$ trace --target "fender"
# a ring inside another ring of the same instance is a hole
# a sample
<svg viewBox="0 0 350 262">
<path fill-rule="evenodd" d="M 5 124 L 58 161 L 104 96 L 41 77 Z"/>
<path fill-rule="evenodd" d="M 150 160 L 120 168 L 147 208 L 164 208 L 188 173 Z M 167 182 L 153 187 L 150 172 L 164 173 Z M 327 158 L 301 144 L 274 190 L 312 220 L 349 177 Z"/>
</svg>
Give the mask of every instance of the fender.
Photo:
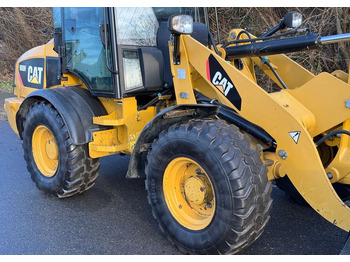
<svg viewBox="0 0 350 262">
<path fill-rule="evenodd" d="M 147 153 L 150 148 L 152 143 L 159 135 L 162 131 L 167 129 L 172 125 L 178 123 L 185 122 L 193 118 L 199 119 L 204 118 L 212 117 L 217 115 L 219 111 L 219 106 L 215 105 L 207 104 L 183 104 L 169 107 L 158 113 L 144 128 L 140 134 L 133 151 L 131 156 L 126 177 L 129 178 L 134 178 L 145 177 L 144 169 L 147 158 Z M 187 114 L 183 112 L 192 112 Z M 171 115 L 171 117 L 167 116 Z"/>
<path fill-rule="evenodd" d="M 76 86 L 77 87 L 61 87 L 49 89 L 43 89 L 34 91 L 27 96 L 16 115 L 16 122 L 20 138 L 23 139 L 22 135 L 23 129 L 23 123 L 27 114 L 31 107 L 35 102 L 45 100 L 52 104 L 61 116 L 67 128 L 73 144 L 78 145 L 85 144 L 92 141 L 92 132 L 104 129 L 105 127 L 101 127 L 92 123 L 93 117 L 105 115 L 108 114 L 100 101 L 86 90 Z"/>
<path fill-rule="evenodd" d="M 252 123 L 238 114 L 233 110 L 228 109 L 224 107 L 220 107 L 219 113 L 218 116 L 223 119 L 229 123 L 236 125 L 237 127 L 246 132 L 267 145 L 271 147 L 273 147 L 275 143 L 275 141 L 265 130 L 258 126 Z"/>
</svg>

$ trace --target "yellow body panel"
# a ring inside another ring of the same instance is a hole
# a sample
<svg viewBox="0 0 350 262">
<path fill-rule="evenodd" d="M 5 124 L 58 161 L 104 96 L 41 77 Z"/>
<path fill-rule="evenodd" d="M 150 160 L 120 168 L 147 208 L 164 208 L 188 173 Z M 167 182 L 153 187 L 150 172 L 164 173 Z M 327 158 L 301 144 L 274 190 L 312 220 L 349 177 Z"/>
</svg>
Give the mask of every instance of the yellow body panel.
<svg viewBox="0 0 350 262">
<path fill-rule="evenodd" d="M 54 44 L 52 39 L 47 44 L 36 47 L 26 52 L 20 57 L 16 63 L 15 69 L 14 94 L 17 97 L 5 99 L 5 110 L 7 114 L 7 117 L 11 127 L 16 134 L 19 135 L 16 123 L 16 114 L 19 109 L 21 104 L 24 100 L 29 94 L 38 89 L 24 86 L 19 75 L 19 63 L 25 60 L 37 58 L 41 58 L 46 59 L 46 57 L 58 57 L 58 54 L 53 50 Z M 49 88 L 53 88 L 61 86 L 80 86 L 86 89 L 86 87 L 80 79 L 76 76 L 72 74 L 63 74 L 61 81 L 61 85 L 53 86 Z M 43 89 L 48 88 L 46 85 L 46 64 L 44 61 L 43 78 Z"/>
<path fill-rule="evenodd" d="M 22 102 L 23 102 L 23 99 L 18 99 L 17 97 L 13 97 L 11 98 L 5 99 L 4 109 L 5 109 L 7 116 L 8 121 L 11 127 L 17 136 L 19 136 L 19 134 L 16 122 L 16 114 L 18 111 Z"/>
<path fill-rule="evenodd" d="M 313 79 L 314 75 L 309 71 L 304 68 L 300 65 L 285 55 L 280 54 L 278 55 L 274 55 L 268 56 L 269 59 L 275 67 L 276 71 L 286 85 L 290 89 L 294 89 L 299 87 L 303 85 L 312 79 Z M 250 59 L 252 59 L 258 67 L 259 66 L 277 85 L 281 86 L 279 82 L 271 71 L 267 65 L 261 64 L 260 58 L 254 57 Z"/>
<path fill-rule="evenodd" d="M 332 177 L 331 182 L 335 182 L 340 181 L 338 182 L 350 184 L 349 181 L 350 175 L 350 137 L 346 135 L 342 135 L 340 141 L 337 154 L 333 160 L 326 169 L 326 173 L 331 173 L 333 178 Z M 349 119 L 344 122 L 342 129 L 345 130 L 350 131 L 350 119 Z"/>
<path fill-rule="evenodd" d="M 173 48 L 169 43 L 170 51 L 170 60 L 174 86 L 176 98 L 176 104 L 196 104 L 196 101 L 193 90 L 192 78 L 190 76 L 191 72 L 189 63 L 188 62 L 188 55 L 186 50 L 184 47 L 183 39 L 180 38 L 181 43 L 180 46 L 180 61 L 181 61 L 179 65 L 174 64 L 173 57 L 172 52 L 173 54 Z"/>
<path fill-rule="evenodd" d="M 350 99 L 350 85 L 327 73 L 321 73 L 309 81 L 299 88 L 292 90 L 288 90 L 289 93 L 299 101 L 314 114 L 316 120 L 315 127 L 310 131 L 310 135 L 313 137 L 334 127 L 340 124 L 349 118 L 350 118 L 350 109 L 345 106 L 345 100 Z"/>
<path fill-rule="evenodd" d="M 94 118 L 92 123 L 105 126 L 114 126 L 114 128 L 109 130 L 94 132 L 93 135 L 93 142 L 89 142 L 89 153 L 90 157 L 95 158 L 117 153 L 124 153 L 128 154 L 132 153 L 135 144 L 142 130 L 147 124 L 147 123 L 153 119 L 156 114 L 156 107 L 150 107 L 145 110 L 137 111 L 136 99 L 133 97 L 128 98 L 119 99 L 100 99 L 109 112 L 109 115 Z"/>
</svg>

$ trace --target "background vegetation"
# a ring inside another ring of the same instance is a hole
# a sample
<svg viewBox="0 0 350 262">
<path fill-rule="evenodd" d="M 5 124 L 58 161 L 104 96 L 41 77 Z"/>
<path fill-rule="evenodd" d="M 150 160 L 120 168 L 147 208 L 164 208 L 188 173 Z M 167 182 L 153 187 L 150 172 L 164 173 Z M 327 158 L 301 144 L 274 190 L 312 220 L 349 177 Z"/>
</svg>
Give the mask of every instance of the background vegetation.
<svg viewBox="0 0 350 262">
<path fill-rule="evenodd" d="M 350 8 L 311 8 L 307 7 L 301 8 L 264 8 L 260 7 L 234 8 L 217 8 L 220 31 L 221 42 L 225 41 L 231 28 L 244 28 L 253 34 L 258 36 L 278 23 L 280 19 L 289 11 L 297 10 L 303 14 L 304 20 L 304 26 L 311 28 L 313 32 L 317 32 L 326 35 L 340 34 L 350 32 Z M 31 48 L 45 43 L 53 37 L 52 8 L 17 8 L 0 8 L 0 85 L 3 86 L 12 81 L 13 67 L 16 60 L 27 50 Z M 308 52 L 299 52 L 289 55 L 315 74 L 324 71 L 330 72 L 337 69 L 348 70 L 348 62 L 350 58 L 350 46 L 348 42 L 343 44 L 328 46 L 321 49 Z M 209 19 L 211 26 L 211 31 L 216 35 L 216 28 L 215 26 L 216 16 L 213 8 L 209 8 Z"/>
</svg>

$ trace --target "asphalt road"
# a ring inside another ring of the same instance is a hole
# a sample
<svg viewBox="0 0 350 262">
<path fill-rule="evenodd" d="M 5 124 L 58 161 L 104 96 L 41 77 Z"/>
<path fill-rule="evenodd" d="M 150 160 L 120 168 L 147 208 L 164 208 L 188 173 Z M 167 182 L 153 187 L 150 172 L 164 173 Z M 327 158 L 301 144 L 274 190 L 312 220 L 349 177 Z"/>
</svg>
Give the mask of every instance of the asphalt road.
<svg viewBox="0 0 350 262">
<path fill-rule="evenodd" d="M 156 222 L 153 218 L 146 199 L 146 193 L 143 179 L 129 180 L 125 178 L 129 156 L 112 156 L 101 159 L 100 175 L 94 187 L 81 195 L 66 199 L 59 199 L 45 195 L 35 187 L 26 169 L 20 140 L 12 131 L 6 120 L 0 119 L 0 255 L 11 254 L 112 254 L 181 254 L 178 250 L 167 241 L 160 231 Z M 288 200 L 283 192 L 274 187 L 272 194 L 274 204 L 269 224 L 261 237 L 252 245 L 240 254 L 316 254 L 339 254 L 346 239 L 347 233 L 337 228 L 326 221 L 310 208 L 305 206 L 300 206 Z"/>
</svg>

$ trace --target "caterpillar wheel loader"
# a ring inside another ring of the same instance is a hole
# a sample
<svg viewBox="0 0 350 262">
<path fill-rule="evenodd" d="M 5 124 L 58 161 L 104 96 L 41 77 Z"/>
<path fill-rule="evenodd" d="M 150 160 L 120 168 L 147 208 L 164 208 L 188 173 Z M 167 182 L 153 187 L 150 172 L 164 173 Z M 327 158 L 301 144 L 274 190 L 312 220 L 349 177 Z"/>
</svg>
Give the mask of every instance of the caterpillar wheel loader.
<svg viewBox="0 0 350 262">
<path fill-rule="evenodd" d="M 199 254 L 230 254 L 239 252 L 254 242 L 262 233 L 269 220 L 272 203 L 270 196 L 272 180 L 287 178 L 310 206 L 331 223 L 349 233 L 350 227 L 350 208 L 343 202 L 350 198 L 350 81 L 349 74 L 342 71 L 315 75 L 287 57 L 285 53 L 316 48 L 320 46 L 350 40 L 350 34 L 323 36 L 301 28 L 302 16 L 296 12 L 289 13 L 273 28 L 257 37 L 242 29 L 232 29 L 225 44 L 217 45 L 207 26 L 199 21 L 204 13 L 200 8 L 70 8 L 54 8 L 54 39 L 46 44 L 27 51 L 16 61 L 14 75 L 14 97 L 6 100 L 5 107 L 11 127 L 23 142 L 24 157 L 31 177 L 39 189 L 46 193 L 63 198 L 82 193 L 93 186 L 98 176 L 99 158 L 113 154 L 131 154 L 127 178 L 144 178 L 152 213 L 166 237 L 184 253 Z M 268 93 L 258 84 L 255 71 L 258 67 L 278 85 L 278 90 Z"/>
</svg>

